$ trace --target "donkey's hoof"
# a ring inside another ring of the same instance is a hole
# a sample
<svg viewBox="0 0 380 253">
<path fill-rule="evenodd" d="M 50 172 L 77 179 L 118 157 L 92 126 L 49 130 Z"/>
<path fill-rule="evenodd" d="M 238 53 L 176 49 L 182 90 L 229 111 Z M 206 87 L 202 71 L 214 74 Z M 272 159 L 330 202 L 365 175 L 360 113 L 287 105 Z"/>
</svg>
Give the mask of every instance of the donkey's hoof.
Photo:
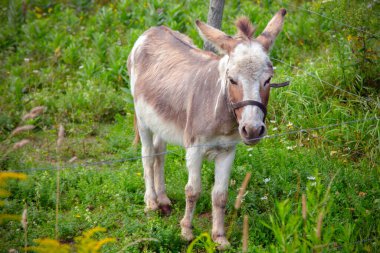
<svg viewBox="0 0 380 253">
<path fill-rule="evenodd" d="M 220 250 L 225 250 L 229 248 L 230 247 L 230 243 L 229 242 L 226 238 L 225 236 L 219 236 L 213 239 L 213 240 L 217 245 L 218 243 L 217 249 Z"/>
<path fill-rule="evenodd" d="M 191 241 L 195 238 L 193 234 L 192 229 L 188 227 L 182 227 L 181 230 L 181 234 L 182 236 L 185 240 L 190 242 Z"/>
<path fill-rule="evenodd" d="M 159 209 L 159 204 L 158 206 L 157 202 L 153 201 L 147 201 L 145 209 L 144 208 L 145 213 L 147 213 L 151 211 L 155 211 Z"/>
<path fill-rule="evenodd" d="M 163 216 L 169 216 L 171 214 L 172 210 L 170 205 L 159 205 L 159 207 L 160 211 Z"/>
</svg>

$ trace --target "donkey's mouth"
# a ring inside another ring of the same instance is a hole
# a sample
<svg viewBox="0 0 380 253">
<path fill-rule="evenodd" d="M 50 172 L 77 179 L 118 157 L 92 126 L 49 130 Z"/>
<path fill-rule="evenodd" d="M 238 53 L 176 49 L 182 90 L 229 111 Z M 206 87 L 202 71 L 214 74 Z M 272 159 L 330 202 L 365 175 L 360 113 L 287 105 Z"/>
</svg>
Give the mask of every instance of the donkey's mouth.
<svg viewBox="0 0 380 253">
<path fill-rule="evenodd" d="M 259 138 L 251 139 L 244 139 L 244 138 L 242 139 L 244 144 L 250 146 L 256 145 L 263 137 L 257 137 Z"/>
</svg>

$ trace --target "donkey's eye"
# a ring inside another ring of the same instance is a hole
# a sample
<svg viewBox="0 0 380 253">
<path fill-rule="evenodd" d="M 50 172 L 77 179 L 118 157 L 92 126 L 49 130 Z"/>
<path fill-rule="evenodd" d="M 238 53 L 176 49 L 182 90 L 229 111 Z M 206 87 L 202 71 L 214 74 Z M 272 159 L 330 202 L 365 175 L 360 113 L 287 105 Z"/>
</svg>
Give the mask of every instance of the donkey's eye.
<svg viewBox="0 0 380 253">
<path fill-rule="evenodd" d="M 270 83 L 271 78 L 269 78 L 269 79 L 265 81 L 264 86 L 264 87 Z"/>
<path fill-rule="evenodd" d="M 237 83 L 233 78 L 229 78 L 230 83 L 234 85 L 237 85 Z"/>
</svg>

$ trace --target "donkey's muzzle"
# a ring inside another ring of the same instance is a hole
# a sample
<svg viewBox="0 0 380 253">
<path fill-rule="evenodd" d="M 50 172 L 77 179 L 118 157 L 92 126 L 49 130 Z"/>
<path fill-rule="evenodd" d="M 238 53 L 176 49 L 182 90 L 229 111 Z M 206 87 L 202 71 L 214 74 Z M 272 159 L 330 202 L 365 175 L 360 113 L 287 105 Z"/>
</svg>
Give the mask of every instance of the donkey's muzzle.
<svg viewBox="0 0 380 253">
<path fill-rule="evenodd" d="M 265 125 L 264 124 L 255 126 L 246 124 L 247 125 L 243 125 L 240 129 L 240 134 L 244 143 L 247 145 L 251 145 L 255 144 L 265 135 L 266 131 Z"/>
</svg>

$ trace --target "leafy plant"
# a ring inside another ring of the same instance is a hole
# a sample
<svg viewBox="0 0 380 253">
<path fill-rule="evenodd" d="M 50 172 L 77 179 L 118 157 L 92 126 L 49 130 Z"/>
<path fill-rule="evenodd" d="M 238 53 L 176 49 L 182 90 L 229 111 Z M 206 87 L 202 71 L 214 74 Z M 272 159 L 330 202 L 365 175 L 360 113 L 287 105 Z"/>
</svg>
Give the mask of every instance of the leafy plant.
<svg viewBox="0 0 380 253">
<path fill-rule="evenodd" d="M 216 251 L 216 245 L 212 240 L 209 234 L 207 233 L 202 233 L 194 239 L 190 244 L 186 252 L 188 253 L 192 253 L 195 247 L 205 249 L 207 253 L 212 253 Z"/>
<path fill-rule="evenodd" d="M 95 233 L 99 232 L 103 232 L 107 231 L 103 228 L 97 227 L 87 231 L 83 233 L 83 235 L 75 238 L 75 242 L 73 245 L 69 245 L 63 244 L 56 240 L 50 239 L 39 239 L 33 240 L 39 245 L 29 247 L 28 250 L 29 250 L 41 253 L 55 252 L 64 253 L 76 252 L 81 253 L 92 253 L 101 252 L 102 246 L 108 243 L 116 241 L 114 238 L 106 238 L 99 240 L 92 238 Z"/>
<path fill-rule="evenodd" d="M 0 199 L 4 199 L 10 196 L 11 192 L 7 189 L 8 184 L 7 181 L 11 179 L 24 180 L 28 177 L 24 174 L 22 173 L 8 172 L 0 171 Z M 7 220 L 20 220 L 22 216 L 13 214 L 7 214 L 1 213 L 0 216 L 0 224 L 4 223 Z M 5 204 L 4 200 L 0 200 L 0 207 L 3 207 Z"/>
</svg>

